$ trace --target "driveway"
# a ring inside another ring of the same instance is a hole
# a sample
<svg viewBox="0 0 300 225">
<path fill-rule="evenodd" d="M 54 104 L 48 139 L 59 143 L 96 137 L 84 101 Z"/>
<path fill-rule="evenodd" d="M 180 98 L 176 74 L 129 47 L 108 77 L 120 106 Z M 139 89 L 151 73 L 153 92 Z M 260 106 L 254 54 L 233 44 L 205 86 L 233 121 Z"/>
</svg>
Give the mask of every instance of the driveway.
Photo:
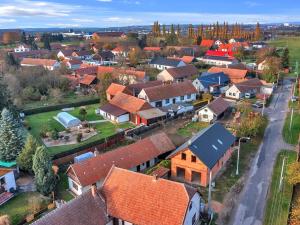
<svg viewBox="0 0 300 225">
<path fill-rule="evenodd" d="M 262 225 L 268 190 L 271 180 L 273 167 L 278 153 L 282 149 L 293 149 L 293 147 L 285 143 L 282 138 L 282 130 L 286 116 L 291 90 L 291 82 L 285 79 L 283 87 L 277 90 L 269 107 L 265 111 L 269 118 L 269 124 L 265 132 L 263 141 L 252 164 L 244 189 L 240 196 L 236 206 L 232 213 L 231 220 L 229 224 L 234 225 Z"/>
</svg>

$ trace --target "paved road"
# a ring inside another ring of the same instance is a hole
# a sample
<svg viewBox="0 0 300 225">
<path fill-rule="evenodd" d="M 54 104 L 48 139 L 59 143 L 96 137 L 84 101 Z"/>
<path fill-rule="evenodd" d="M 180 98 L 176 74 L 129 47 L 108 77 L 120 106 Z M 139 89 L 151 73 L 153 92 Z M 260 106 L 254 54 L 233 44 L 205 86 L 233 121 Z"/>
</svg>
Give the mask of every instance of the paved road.
<svg viewBox="0 0 300 225">
<path fill-rule="evenodd" d="M 265 112 L 269 117 L 270 122 L 266 130 L 263 141 L 251 167 L 251 169 L 243 191 L 240 196 L 239 202 L 233 212 L 230 224 L 233 225 L 262 225 L 268 189 L 271 180 L 272 170 L 277 155 L 281 149 L 291 149 L 291 146 L 284 143 L 281 133 L 288 108 L 288 103 L 291 91 L 291 85 L 289 81 L 285 79 L 284 87 L 279 90 L 275 94 L 271 104 Z"/>
</svg>

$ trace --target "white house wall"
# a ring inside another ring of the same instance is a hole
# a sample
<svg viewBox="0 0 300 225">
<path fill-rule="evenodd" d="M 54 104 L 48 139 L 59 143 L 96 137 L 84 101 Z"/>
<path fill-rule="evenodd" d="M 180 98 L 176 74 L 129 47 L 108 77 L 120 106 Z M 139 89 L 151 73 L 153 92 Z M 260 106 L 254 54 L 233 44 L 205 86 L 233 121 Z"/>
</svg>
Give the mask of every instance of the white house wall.
<svg viewBox="0 0 300 225">
<path fill-rule="evenodd" d="M 157 80 L 166 81 L 172 81 L 175 79 L 167 72 L 169 71 L 165 70 L 163 71 L 157 75 Z"/>
<path fill-rule="evenodd" d="M 199 110 L 197 113 L 199 120 L 200 121 L 204 122 L 208 122 L 209 123 L 215 119 L 214 113 L 208 108 L 206 107 L 204 108 Z M 204 115 L 208 116 L 205 119 Z"/>
<path fill-rule="evenodd" d="M 200 193 L 196 193 L 193 197 L 190 202 L 190 205 L 192 202 L 192 207 L 190 210 L 188 205 L 187 209 L 186 214 L 186 216 L 184 221 L 184 225 L 191 225 L 193 224 L 192 221 L 193 216 L 196 215 L 196 221 L 200 220 L 199 219 L 201 206 L 201 198 L 199 194 Z"/>
<path fill-rule="evenodd" d="M 240 92 L 236 86 L 234 85 L 232 86 L 227 90 L 225 94 L 226 96 L 226 97 L 235 99 L 239 99 L 243 97 L 243 94 L 241 93 Z"/>
<path fill-rule="evenodd" d="M 11 172 L 7 173 L 3 176 L 0 177 L 0 179 L 3 178 L 5 179 L 5 185 L 6 183 L 5 187 L 6 191 L 10 191 L 10 190 L 12 187 L 15 191 L 16 189 L 16 185 L 14 173 L 12 170 Z"/>
<path fill-rule="evenodd" d="M 73 180 L 69 177 L 68 178 L 69 190 L 70 190 L 77 195 L 80 195 L 85 192 L 89 190 L 90 190 L 91 185 L 90 187 L 90 185 L 83 187 L 79 184 Z M 76 185 L 77 183 L 78 189 L 76 189 L 73 185 L 73 181 Z"/>
<path fill-rule="evenodd" d="M 176 99 L 175 105 L 177 103 L 184 103 L 194 101 L 196 100 L 196 93 L 190 95 L 190 98 L 188 98 L 188 95 L 185 95 L 183 100 L 182 101 L 181 96 L 174 97 L 167 99 L 161 100 L 162 104 L 162 107 L 164 107 L 174 104 L 173 101 L 173 99 Z M 156 102 L 161 102 L 159 101 L 155 101 L 151 102 L 148 102 L 152 105 L 150 106 L 156 107 Z M 147 101 L 148 98 L 143 98 Z"/>
</svg>

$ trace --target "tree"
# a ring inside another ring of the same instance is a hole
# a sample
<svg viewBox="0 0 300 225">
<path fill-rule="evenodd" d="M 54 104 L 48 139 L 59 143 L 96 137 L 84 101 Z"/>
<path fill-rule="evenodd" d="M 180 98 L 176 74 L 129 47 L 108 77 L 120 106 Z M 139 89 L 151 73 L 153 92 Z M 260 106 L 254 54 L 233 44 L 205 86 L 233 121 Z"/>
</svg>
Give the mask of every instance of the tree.
<svg viewBox="0 0 300 225">
<path fill-rule="evenodd" d="M 141 57 L 141 50 L 138 48 L 133 48 L 129 51 L 128 55 L 129 61 L 132 66 L 136 66 L 139 62 L 139 60 Z"/>
<path fill-rule="evenodd" d="M 44 34 L 43 37 L 44 48 L 50 50 L 51 50 L 50 39 L 50 38 L 49 34 Z"/>
<path fill-rule="evenodd" d="M 3 79 L 2 75 L 0 73 L 0 111 L 4 110 L 3 109 L 3 108 L 7 108 L 13 110 L 15 110 L 12 103 L 10 96 L 10 94 L 7 87 L 4 82 Z"/>
<path fill-rule="evenodd" d="M 282 55 L 281 60 L 282 64 L 282 68 L 289 68 L 290 63 L 289 56 L 289 49 L 287 48 L 285 48 Z"/>
<path fill-rule="evenodd" d="M 276 82 L 278 74 L 279 74 L 281 67 L 281 62 L 280 58 L 276 57 L 268 57 L 265 61 L 265 66 L 263 72 L 262 78 L 266 81 L 271 83 Z"/>
<path fill-rule="evenodd" d="M 21 38 L 20 42 L 24 44 L 27 44 L 27 40 L 25 32 L 22 32 L 21 37 Z"/>
<path fill-rule="evenodd" d="M 0 121 L 0 160 L 7 161 L 12 161 L 16 160 L 17 157 L 24 145 L 23 136 L 22 137 L 21 127 L 19 123 L 14 117 L 13 113 L 7 109 L 5 107 L 2 111 Z"/>
<path fill-rule="evenodd" d="M 261 24 L 257 23 L 255 31 L 255 41 L 257 41 L 261 40 L 262 37 L 260 25 Z"/>
<path fill-rule="evenodd" d="M 33 137 L 32 135 L 28 135 L 27 139 L 26 140 L 25 145 L 21 152 L 17 158 L 17 163 L 19 167 L 23 170 L 28 172 L 32 172 L 33 161 L 33 157 L 36 151 L 36 150 L 39 146 L 36 141 Z"/>
<path fill-rule="evenodd" d="M 5 64 L 9 67 L 19 67 L 19 62 L 15 59 L 13 55 L 9 53 L 7 53 L 5 57 Z"/>
<path fill-rule="evenodd" d="M 245 52 L 243 47 L 239 47 L 234 55 L 234 57 L 241 61 L 245 56 Z"/>
<path fill-rule="evenodd" d="M 103 78 L 101 79 L 102 81 L 101 86 L 99 91 L 100 99 L 100 103 L 103 104 L 107 102 L 106 93 L 107 88 L 110 86 L 113 81 L 113 77 L 111 73 L 105 73 L 104 75 L 103 73 Z"/>
<path fill-rule="evenodd" d="M 43 146 L 41 146 L 37 148 L 35 153 L 33 157 L 33 171 L 35 175 L 35 181 L 37 189 L 41 194 L 46 195 L 50 194 L 54 189 L 55 187 L 56 181 L 55 176 L 53 172 L 51 160 L 46 150 Z"/>
<path fill-rule="evenodd" d="M 178 38 L 176 34 L 175 35 L 174 25 L 172 24 L 170 29 L 170 33 L 167 37 L 166 42 L 167 40 L 168 45 L 177 45 L 178 43 Z"/>
<path fill-rule="evenodd" d="M 82 117 L 82 120 L 86 120 L 86 118 L 87 112 L 85 108 L 80 108 L 79 113 Z"/>
</svg>

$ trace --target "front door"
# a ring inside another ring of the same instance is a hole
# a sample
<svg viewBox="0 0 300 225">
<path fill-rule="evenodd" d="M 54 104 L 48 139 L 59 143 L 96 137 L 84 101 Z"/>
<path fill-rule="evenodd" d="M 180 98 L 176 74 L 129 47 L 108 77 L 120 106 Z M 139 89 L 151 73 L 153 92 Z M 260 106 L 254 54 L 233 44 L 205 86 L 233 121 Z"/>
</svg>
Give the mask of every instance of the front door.
<svg viewBox="0 0 300 225">
<path fill-rule="evenodd" d="M 176 98 L 173 98 L 173 104 L 177 103 L 176 102 Z"/>
</svg>

